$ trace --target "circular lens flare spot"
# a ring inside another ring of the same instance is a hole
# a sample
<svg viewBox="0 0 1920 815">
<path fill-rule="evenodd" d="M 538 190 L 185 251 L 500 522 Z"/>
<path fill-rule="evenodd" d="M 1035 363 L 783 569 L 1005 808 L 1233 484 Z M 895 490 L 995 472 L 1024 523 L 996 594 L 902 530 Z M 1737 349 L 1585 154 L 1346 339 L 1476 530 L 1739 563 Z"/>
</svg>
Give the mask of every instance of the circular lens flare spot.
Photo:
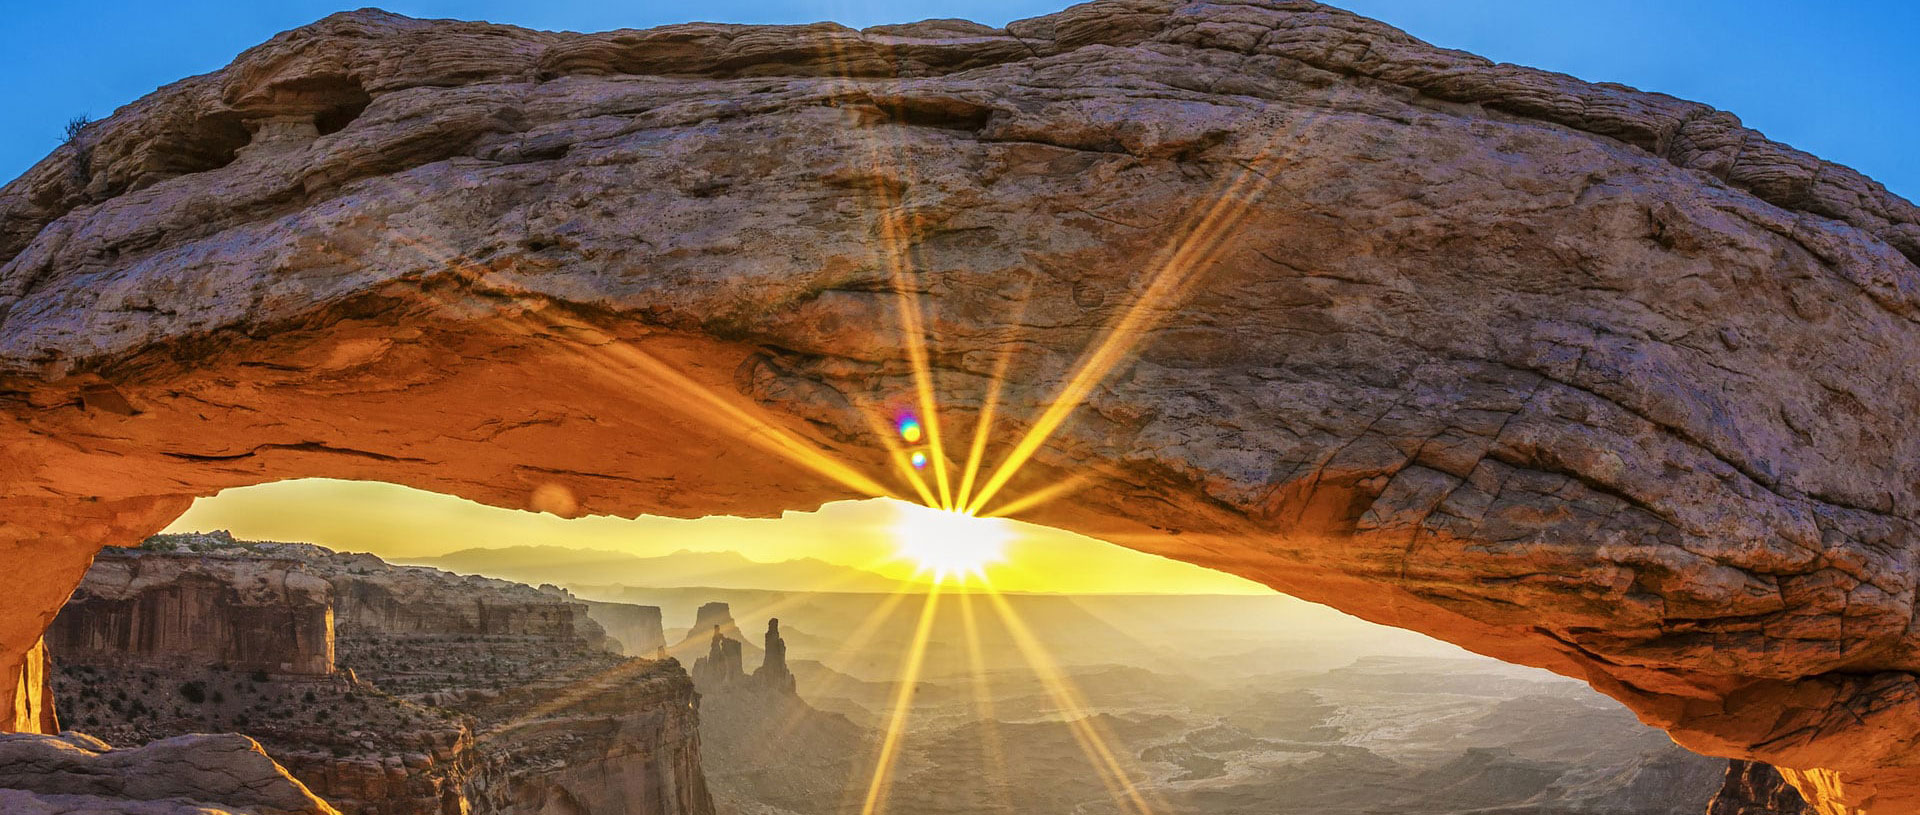
<svg viewBox="0 0 1920 815">
<path fill-rule="evenodd" d="M 987 565 L 1003 560 L 1005 546 L 1013 536 L 1012 526 L 1005 519 L 977 517 L 958 510 L 943 510 L 901 502 L 897 506 L 897 517 L 892 530 L 897 542 L 900 557 L 914 562 L 922 572 L 930 572 L 936 582 L 952 577 L 971 575 L 984 576 Z"/>
<path fill-rule="evenodd" d="M 924 430 L 919 420 L 913 417 L 908 417 L 901 420 L 898 425 L 898 431 L 901 437 L 909 444 L 918 444 L 924 436 Z"/>
<path fill-rule="evenodd" d="M 916 469 L 924 469 L 928 462 L 928 457 L 923 451 L 914 451 L 909 458 L 910 463 Z"/>
</svg>

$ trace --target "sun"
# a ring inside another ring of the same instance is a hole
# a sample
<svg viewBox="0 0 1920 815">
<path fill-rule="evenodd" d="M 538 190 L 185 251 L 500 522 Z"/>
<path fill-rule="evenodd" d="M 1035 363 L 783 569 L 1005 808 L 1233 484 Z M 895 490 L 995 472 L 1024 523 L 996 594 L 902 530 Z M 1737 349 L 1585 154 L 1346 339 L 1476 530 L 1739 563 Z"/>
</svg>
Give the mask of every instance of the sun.
<svg viewBox="0 0 1920 815">
<path fill-rule="evenodd" d="M 1012 526 L 1003 519 L 977 517 L 958 510 L 944 510 L 901 502 L 896 506 L 897 516 L 892 528 L 900 557 L 915 562 L 921 573 L 931 573 L 935 582 L 971 575 L 984 578 L 987 565 L 1004 560 L 1005 546 L 1013 536 Z"/>
</svg>

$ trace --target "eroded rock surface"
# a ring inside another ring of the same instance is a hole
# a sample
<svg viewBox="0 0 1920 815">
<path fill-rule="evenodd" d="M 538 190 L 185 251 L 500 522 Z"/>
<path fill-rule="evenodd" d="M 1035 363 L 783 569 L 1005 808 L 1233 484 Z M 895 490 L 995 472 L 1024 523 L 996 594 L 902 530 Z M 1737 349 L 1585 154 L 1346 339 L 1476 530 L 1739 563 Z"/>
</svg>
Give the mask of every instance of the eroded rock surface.
<svg viewBox="0 0 1920 815">
<path fill-rule="evenodd" d="M 49 647 L 64 664 L 117 663 L 201 668 L 214 665 L 229 671 L 320 676 L 334 673 L 333 588 L 324 580 L 304 570 L 296 559 L 208 557 L 190 551 L 119 554 L 113 556 L 98 558 L 47 634 Z M 158 546 L 174 548 L 160 538 Z"/>
<path fill-rule="evenodd" d="M 86 731 L 119 744 L 139 744 L 187 733 L 235 731 L 257 739 L 272 758 L 345 815 L 546 815 L 711 815 L 701 768 L 694 688 L 676 662 L 621 658 L 581 602 L 559 589 L 391 564 L 370 555 L 339 553 L 311 544 L 237 541 L 225 533 L 158 535 L 138 548 L 103 551 L 57 623 L 49 644 L 57 662 L 60 706 Z M 288 635 L 270 660 L 246 644 L 250 627 L 278 621 Z M 335 615 L 333 601 L 355 597 L 351 612 Z M 317 606 L 318 632 L 304 629 Z M 325 671 L 287 670 L 325 662 Z"/>
<path fill-rule="evenodd" d="M 602 626 L 609 635 L 621 644 L 621 652 L 629 656 L 656 657 L 666 645 L 660 607 L 625 603 L 584 601 L 591 619 Z"/>
<path fill-rule="evenodd" d="M 1909 369 L 1920 348 L 1920 214 L 1862 175 L 1768 140 L 1711 107 L 1438 50 L 1384 25 L 1312 3 L 1109 0 L 996 29 L 947 21 L 869 29 L 695 25 L 582 35 L 351 12 L 278 36 L 217 72 L 173 84 L 99 122 L 0 192 L 0 390 L 6 506 L 0 553 L 31 566 L 0 576 L 0 684 L 19 684 L 21 660 L 97 546 L 137 542 L 202 493 L 296 475 L 378 479 L 553 513 L 765 514 L 878 491 L 913 496 L 881 440 L 886 419 L 916 400 L 903 314 L 918 315 L 946 436 L 969 439 L 989 392 L 999 395 L 988 468 L 1043 417 L 1089 347 L 1109 375 L 1067 393 L 1079 406 L 992 503 L 1000 507 L 1064 481 L 1078 492 L 1020 515 L 1250 577 L 1304 598 L 1590 681 L 1696 751 L 1772 762 L 1829 812 L 1920 808 L 1913 553 L 1920 482 L 1920 389 Z"/>
<path fill-rule="evenodd" d="M 178 736 L 137 748 L 114 749 L 92 737 L 71 733 L 54 736 L 27 734 L 0 734 L 0 803 L 9 805 L 6 811 L 30 813 L 117 812 L 158 815 L 212 811 L 266 815 L 340 815 L 337 811 L 316 797 L 265 754 L 254 740 L 235 734 Z"/>
<path fill-rule="evenodd" d="M 1707 815 L 1806 815 L 1809 811 L 1803 798 L 1775 769 L 1762 763 L 1738 760 L 1732 760 L 1729 765 L 1723 786 L 1709 804 Z"/>
</svg>

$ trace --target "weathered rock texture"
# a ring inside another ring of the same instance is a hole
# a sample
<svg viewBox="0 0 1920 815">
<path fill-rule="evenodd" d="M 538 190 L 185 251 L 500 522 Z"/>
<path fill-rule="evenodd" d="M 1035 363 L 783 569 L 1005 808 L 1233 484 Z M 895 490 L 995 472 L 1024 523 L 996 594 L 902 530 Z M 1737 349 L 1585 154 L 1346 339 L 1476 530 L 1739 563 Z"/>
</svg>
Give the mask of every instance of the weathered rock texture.
<svg viewBox="0 0 1920 815">
<path fill-rule="evenodd" d="M 130 813 L 134 815 L 200 815 L 207 812 L 258 815 L 340 815 L 336 810 L 317 798 L 266 755 L 255 741 L 237 734 L 180 736 L 137 748 L 117 749 L 84 735 L 0 734 L 0 803 L 8 813 Z"/>
<path fill-rule="evenodd" d="M 460 706 L 474 711 L 484 727 L 479 743 L 479 765 L 467 788 L 475 815 L 546 815 L 557 812 L 590 815 L 664 814 L 669 815 L 713 815 L 714 809 L 701 764 L 698 698 L 688 677 L 676 662 L 629 659 L 612 666 L 564 672 L 482 703 Z"/>
<path fill-rule="evenodd" d="M 1722 788 L 1709 803 L 1707 815 L 1806 815 L 1809 810 L 1803 798 L 1774 768 L 1762 763 L 1738 760 L 1731 760 Z"/>
<path fill-rule="evenodd" d="M 87 635 L 52 637 L 61 705 L 90 731 L 125 745 L 194 732 L 240 731 L 258 739 L 270 756 L 345 815 L 548 815 L 711 815 L 701 768 L 693 686 L 676 662 L 623 659 L 609 652 L 610 640 L 584 613 L 585 605 L 561 590 L 392 564 L 367 555 L 341 554 L 311 544 L 238 542 L 225 533 L 156 536 L 139 548 L 104 551 L 55 626 Z M 317 602 L 321 637 L 288 627 L 287 653 L 302 654 L 293 636 L 325 643 L 326 672 L 272 671 L 222 645 L 239 622 L 193 625 L 224 613 L 259 624 L 279 619 L 276 609 L 293 609 L 298 623 Z M 344 616 L 336 639 L 331 600 L 349 595 L 361 598 L 356 616 Z M 246 599 L 222 604 L 178 602 L 184 596 Z M 172 637 L 139 637 L 154 628 L 184 632 Z M 333 672 L 336 641 L 342 669 Z"/>
<path fill-rule="evenodd" d="M 915 392 L 893 283 L 916 295 L 945 436 L 968 439 L 998 361 L 1011 352 L 989 462 L 1036 420 L 1107 325 L 1139 342 L 1096 357 L 1120 360 L 996 503 L 1078 476 L 1079 493 L 1021 516 L 1250 577 L 1307 599 L 1589 681 L 1696 751 L 1775 762 L 1826 811 L 1920 809 L 1920 640 L 1912 631 L 1919 490 L 1920 212 L 1862 175 L 1771 141 L 1707 106 L 1439 50 L 1379 23 L 1311 3 L 1106 0 L 997 29 L 949 21 L 867 29 L 695 25 L 582 35 L 351 12 L 280 35 L 214 73 L 173 83 L 90 127 L 0 193 L 0 460 L 6 461 L 0 556 L 29 566 L 0 575 L 0 683 L 15 684 L 24 656 L 97 546 L 138 541 L 199 494 L 296 475 L 375 479 L 556 513 L 765 514 L 878 491 L 910 495 L 875 427 Z"/>
<path fill-rule="evenodd" d="M 49 647 L 64 662 L 91 663 L 124 661 L 131 664 L 218 667 L 224 670 L 317 676 L 332 674 L 335 666 L 332 588 L 327 582 L 301 568 L 299 561 L 268 558 L 207 557 L 191 552 L 107 550 L 96 561 L 46 634 Z"/>
<path fill-rule="evenodd" d="M 625 603 L 588 601 L 583 600 L 590 618 L 604 629 L 610 637 L 619 642 L 623 653 L 630 656 L 654 657 L 666 646 L 660 607 Z"/>
</svg>

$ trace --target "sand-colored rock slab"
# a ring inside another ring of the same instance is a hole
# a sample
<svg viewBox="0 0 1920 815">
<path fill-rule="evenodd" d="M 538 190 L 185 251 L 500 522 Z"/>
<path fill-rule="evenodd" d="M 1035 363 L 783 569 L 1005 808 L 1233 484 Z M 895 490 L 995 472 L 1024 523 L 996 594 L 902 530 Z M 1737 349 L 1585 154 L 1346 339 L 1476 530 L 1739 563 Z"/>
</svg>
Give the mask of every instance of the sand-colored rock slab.
<svg viewBox="0 0 1920 815">
<path fill-rule="evenodd" d="M 191 735 L 160 740 L 138 748 L 114 749 L 92 737 L 73 733 L 58 735 L 0 734 L 0 796 L 0 804 L 16 804 L 31 814 L 39 806 L 51 813 L 108 812 L 152 813 L 201 812 L 193 804 L 220 812 L 253 813 L 260 815 L 340 815 L 269 758 L 253 740 L 237 734 Z M 113 802 L 113 808 L 88 809 L 89 802 Z"/>
<path fill-rule="evenodd" d="M 7 681 L 98 545 L 137 542 L 197 494 L 291 476 L 376 479 L 557 514 L 765 514 L 879 492 L 915 496 L 884 443 L 887 422 L 917 402 L 905 321 L 923 334 L 944 436 L 964 441 L 996 392 L 989 470 L 1065 391 L 1078 406 L 993 501 L 999 507 L 1062 483 L 1076 491 L 1019 515 L 1259 580 L 1298 596 L 1592 682 L 1695 751 L 1773 762 L 1830 812 L 1920 809 L 1920 641 L 1912 633 L 1919 496 L 1920 214 L 1865 176 L 1768 140 L 1708 106 L 1439 50 L 1381 24 L 1312 3 L 1108 0 L 996 29 L 946 21 L 870 29 L 696 25 L 579 35 L 351 12 L 278 36 L 220 71 L 172 84 L 96 124 L 0 193 L 0 392 L 4 562 L 28 565 L 0 577 L 0 682 Z M 1085 359 L 1117 364 L 1086 388 L 1066 387 Z M 956 473 L 967 446 L 955 440 L 942 451 Z"/>
</svg>

